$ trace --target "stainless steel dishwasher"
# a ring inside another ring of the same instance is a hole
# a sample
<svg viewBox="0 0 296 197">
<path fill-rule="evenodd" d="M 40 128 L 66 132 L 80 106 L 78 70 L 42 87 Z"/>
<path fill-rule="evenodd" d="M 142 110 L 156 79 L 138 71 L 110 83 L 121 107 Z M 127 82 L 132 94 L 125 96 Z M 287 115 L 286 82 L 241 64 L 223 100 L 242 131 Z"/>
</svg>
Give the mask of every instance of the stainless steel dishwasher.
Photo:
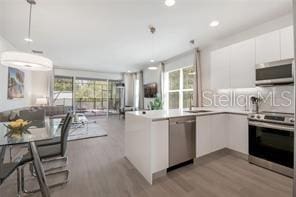
<svg viewBox="0 0 296 197">
<path fill-rule="evenodd" d="M 180 166 L 185 165 L 188 163 L 192 163 L 194 158 L 195 158 L 196 146 L 196 117 L 194 116 L 189 116 L 191 117 L 187 117 L 173 118 L 169 120 L 169 166 L 169 170 Z"/>
</svg>

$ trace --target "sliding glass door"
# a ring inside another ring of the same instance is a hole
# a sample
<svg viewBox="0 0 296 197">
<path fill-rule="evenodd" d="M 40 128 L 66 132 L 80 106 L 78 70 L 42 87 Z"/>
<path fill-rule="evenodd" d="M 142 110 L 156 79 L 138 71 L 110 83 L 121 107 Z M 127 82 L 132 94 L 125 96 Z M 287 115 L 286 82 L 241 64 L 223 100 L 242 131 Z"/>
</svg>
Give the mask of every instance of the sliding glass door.
<svg viewBox="0 0 296 197">
<path fill-rule="evenodd" d="M 75 112 L 79 113 L 83 113 L 88 116 L 93 115 L 101 115 L 118 114 L 120 106 L 120 100 L 119 89 L 115 86 L 119 81 L 99 79 L 77 78 L 75 79 L 71 77 L 55 76 L 54 83 L 54 90 L 53 95 L 54 105 L 66 106 L 70 106 L 74 107 Z"/>
<path fill-rule="evenodd" d="M 58 106 L 69 106 L 73 107 L 73 78 L 71 77 L 55 76 L 54 81 L 53 100 L 53 105 Z"/>
<path fill-rule="evenodd" d="M 107 111 L 107 86 L 108 84 L 106 80 L 97 80 L 91 79 L 77 78 L 75 81 L 75 108 L 77 112 L 84 113 L 87 115 L 106 115 Z"/>
<path fill-rule="evenodd" d="M 112 115 L 113 114 L 117 114 L 119 113 L 120 103 L 120 89 L 117 88 L 116 85 L 119 82 L 117 81 L 113 81 L 109 80 L 108 83 L 108 113 Z"/>
</svg>

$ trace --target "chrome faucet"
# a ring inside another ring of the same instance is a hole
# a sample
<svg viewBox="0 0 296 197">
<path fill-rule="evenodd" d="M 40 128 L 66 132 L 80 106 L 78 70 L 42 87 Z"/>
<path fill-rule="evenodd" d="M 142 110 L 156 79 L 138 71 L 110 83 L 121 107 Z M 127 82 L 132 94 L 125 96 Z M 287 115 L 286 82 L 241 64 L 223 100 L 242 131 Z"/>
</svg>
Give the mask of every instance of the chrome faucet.
<svg viewBox="0 0 296 197">
<path fill-rule="evenodd" d="M 192 111 L 192 107 L 196 107 L 198 106 L 193 106 L 192 101 L 193 103 L 193 95 L 194 94 L 190 95 L 189 106 L 189 111 Z"/>
</svg>

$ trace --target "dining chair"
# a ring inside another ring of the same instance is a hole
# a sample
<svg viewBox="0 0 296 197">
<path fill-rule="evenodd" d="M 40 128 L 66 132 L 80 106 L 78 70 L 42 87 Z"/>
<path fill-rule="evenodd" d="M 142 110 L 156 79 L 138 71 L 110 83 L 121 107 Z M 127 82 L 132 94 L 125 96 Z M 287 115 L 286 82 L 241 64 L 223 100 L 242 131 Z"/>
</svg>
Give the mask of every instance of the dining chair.
<svg viewBox="0 0 296 197">
<path fill-rule="evenodd" d="M 30 124 L 38 128 L 44 127 L 45 122 L 45 110 L 43 109 L 24 109 L 26 110 L 20 110 L 18 118 L 24 119 L 25 120 L 33 122 Z M 14 160 L 13 159 L 12 152 L 13 146 L 9 146 L 10 161 Z"/>
<path fill-rule="evenodd" d="M 46 146 L 37 146 L 37 148 L 41 161 L 46 161 L 47 159 L 58 158 L 64 158 L 67 150 L 68 137 L 70 128 L 72 123 L 72 114 L 70 114 L 68 118 L 65 122 L 63 128 L 62 126 L 61 134 L 60 143 L 48 145 Z M 21 177 L 22 191 L 25 193 L 34 193 L 40 190 L 37 190 L 29 191 L 25 189 L 24 182 L 24 170 L 25 164 L 32 162 L 33 160 L 31 153 L 31 151 L 28 152 L 28 153 L 23 156 L 20 162 L 21 166 L 22 164 L 21 171 Z M 62 182 L 51 185 L 48 187 L 53 187 L 62 185 L 68 183 L 69 171 L 70 170 L 63 170 L 51 173 L 47 173 L 46 176 L 49 176 L 64 173 L 66 174 L 66 180 Z"/>
<path fill-rule="evenodd" d="M 0 185 L 2 185 L 5 180 L 16 170 L 17 170 L 17 196 L 20 196 L 21 189 L 20 178 L 20 172 L 18 168 L 20 165 L 20 163 L 15 161 L 14 162 L 4 163 L 5 152 L 6 150 L 6 146 L 2 146 L 1 148 L 0 146 Z"/>
<path fill-rule="evenodd" d="M 36 142 L 35 143 L 37 147 L 52 145 L 59 144 L 61 143 L 61 138 L 62 136 L 58 137 L 56 137 L 52 139 L 48 140 L 44 140 Z M 68 120 L 72 114 L 73 113 L 67 113 L 66 117 L 63 119 L 62 119 L 60 124 L 62 125 L 61 130 L 62 132 L 65 128 L 64 129 L 65 125 L 65 124 Z"/>
</svg>

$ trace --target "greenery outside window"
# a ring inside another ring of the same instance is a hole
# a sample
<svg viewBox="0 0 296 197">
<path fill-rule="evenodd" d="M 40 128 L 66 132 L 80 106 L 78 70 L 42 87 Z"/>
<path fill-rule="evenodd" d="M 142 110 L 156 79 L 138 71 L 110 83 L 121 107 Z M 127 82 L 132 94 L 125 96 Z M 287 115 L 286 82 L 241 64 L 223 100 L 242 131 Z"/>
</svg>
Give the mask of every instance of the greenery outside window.
<svg viewBox="0 0 296 197">
<path fill-rule="evenodd" d="M 178 109 L 189 108 L 190 102 L 191 97 L 192 99 L 193 93 L 194 79 L 195 75 L 194 71 L 193 66 L 188 66 L 190 67 L 187 67 L 172 71 L 168 73 L 168 81 L 169 85 L 168 96 L 168 105 L 169 109 Z"/>
<path fill-rule="evenodd" d="M 69 77 L 55 76 L 54 81 L 53 101 L 53 104 L 56 105 L 69 106 L 73 106 L 73 78 L 71 77 Z"/>
</svg>

